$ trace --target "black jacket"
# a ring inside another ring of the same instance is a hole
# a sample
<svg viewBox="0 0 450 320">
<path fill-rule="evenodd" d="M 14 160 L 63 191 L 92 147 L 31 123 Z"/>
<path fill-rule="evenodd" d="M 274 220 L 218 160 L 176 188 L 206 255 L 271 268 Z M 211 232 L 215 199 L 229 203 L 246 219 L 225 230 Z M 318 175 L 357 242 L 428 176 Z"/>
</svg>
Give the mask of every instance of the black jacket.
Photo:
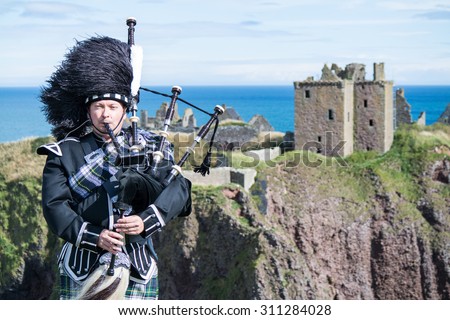
<svg viewBox="0 0 450 320">
<path fill-rule="evenodd" d="M 43 174 L 42 203 L 44 216 L 51 231 L 66 241 L 60 255 L 60 261 L 61 265 L 72 279 L 78 281 L 84 280 L 94 268 L 102 252 L 101 248 L 97 247 L 98 238 L 103 229 L 113 229 L 113 225 L 118 216 L 113 207 L 111 189 L 117 189 L 123 171 L 119 170 L 118 174 L 81 201 L 74 195 L 68 184 L 68 178 L 75 173 L 86 163 L 85 156 L 99 148 L 93 133 L 79 139 L 75 138 L 67 138 L 59 142 L 42 146 L 37 149 L 38 154 L 48 155 Z M 124 249 L 129 256 L 131 263 L 131 278 L 137 282 L 146 283 L 156 266 L 148 239 L 167 222 L 175 217 L 189 215 L 191 210 L 190 181 L 180 175 L 157 196 L 151 207 L 144 211 L 135 213 L 140 215 L 144 222 L 144 232 L 137 236 L 127 236 L 125 240 L 126 244 Z M 171 170 L 167 168 L 162 170 Z"/>
</svg>

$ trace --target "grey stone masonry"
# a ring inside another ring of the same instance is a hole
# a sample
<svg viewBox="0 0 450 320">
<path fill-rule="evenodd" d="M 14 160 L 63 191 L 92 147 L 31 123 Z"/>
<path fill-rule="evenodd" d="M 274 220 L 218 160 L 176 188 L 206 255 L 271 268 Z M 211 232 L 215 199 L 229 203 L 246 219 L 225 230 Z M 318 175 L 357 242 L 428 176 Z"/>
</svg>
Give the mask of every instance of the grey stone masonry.
<svg viewBox="0 0 450 320">
<path fill-rule="evenodd" d="M 230 120 L 243 121 L 243 120 L 233 107 L 226 107 L 224 113 L 219 116 L 219 120 L 221 121 L 226 120 Z"/>
<path fill-rule="evenodd" d="M 260 132 L 269 131 L 274 131 L 274 129 L 266 119 L 261 115 L 257 114 L 258 115 L 254 115 L 249 121 L 248 124 Z"/>
<path fill-rule="evenodd" d="M 346 66 L 345 71 L 333 63 L 331 69 L 324 65 L 321 80 L 316 81 L 310 76 L 304 81 L 294 82 L 294 88 L 295 92 L 294 101 L 295 106 L 294 117 L 295 130 L 294 137 L 296 149 L 309 150 L 329 156 L 348 156 L 355 150 L 374 150 L 382 153 L 388 151 L 393 141 L 394 124 L 393 103 L 393 82 L 384 80 L 384 63 L 374 64 L 374 77 L 372 81 L 364 79 L 366 73 L 364 64 L 353 63 Z"/>
<path fill-rule="evenodd" d="M 450 123 L 450 103 L 449 103 L 446 108 L 444 112 L 441 115 L 437 121 L 438 122 L 443 123 L 449 125 Z"/>
<path fill-rule="evenodd" d="M 425 126 L 426 124 L 426 112 L 421 112 L 418 118 L 416 123 L 421 126 Z"/>
<path fill-rule="evenodd" d="M 190 171 L 183 171 L 183 176 L 190 180 L 193 185 L 206 186 L 217 186 L 226 185 L 232 183 L 238 184 L 248 191 L 254 183 L 255 179 L 257 173 L 255 169 L 248 168 L 246 169 L 237 169 L 229 167 L 222 167 L 218 168 L 210 168 L 210 175 L 202 176 L 201 174 Z"/>
<path fill-rule="evenodd" d="M 244 152 L 245 155 L 251 157 L 256 160 L 266 162 L 272 160 L 281 155 L 281 148 L 279 147 L 276 147 L 272 148 L 267 148 L 255 150 Z"/>
<path fill-rule="evenodd" d="M 403 88 L 400 88 L 396 90 L 395 102 L 396 108 L 396 126 L 397 126 L 403 123 L 408 124 L 412 123 L 411 110 L 411 106 L 407 101 L 404 95 L 404 91 Z"/>
</svg>

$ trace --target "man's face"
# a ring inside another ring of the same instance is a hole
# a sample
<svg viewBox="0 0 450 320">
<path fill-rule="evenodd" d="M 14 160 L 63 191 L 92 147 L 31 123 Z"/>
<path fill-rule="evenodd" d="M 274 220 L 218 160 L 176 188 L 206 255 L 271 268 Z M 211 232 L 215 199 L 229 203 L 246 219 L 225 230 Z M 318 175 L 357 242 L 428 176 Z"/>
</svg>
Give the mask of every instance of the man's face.
<svg viewBox="0 0 450 320">
<path fill-rule="evenodd" d="M 94 132 L 103 137 L 108 141 L 109 139 L 105 125 L 107 123 L 116 135 L 121 129 L 126 115 L 123 116 L 126 111 L 122 104 L 120 102 L 113 100 L 99 100 L 101 101 L 96 101 L 90 104 L 88 111 L 93 127 Z"/>
</svg>

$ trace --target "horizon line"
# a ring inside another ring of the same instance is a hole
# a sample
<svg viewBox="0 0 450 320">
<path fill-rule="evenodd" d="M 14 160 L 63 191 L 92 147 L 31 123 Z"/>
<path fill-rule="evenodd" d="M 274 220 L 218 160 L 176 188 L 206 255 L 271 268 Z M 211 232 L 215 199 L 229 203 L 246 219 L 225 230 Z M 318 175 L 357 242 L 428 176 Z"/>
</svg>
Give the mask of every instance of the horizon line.
<svg viewBox="0 0 450 320">
<path fill-rule="evenodd" d="M 294 82 L 291 84 L 233 84 L 187 84 L 182 86 L 189 87 L 269 87 L 267 86 L 274 87 L 284 87 L 293 86 Z M 0 85 L 0 88 L 39 88 L 45 85 Z M 424 84 L 416 83 L 414 84 L 394 84 L 394 87 L 405 86 L 450 86 L 450 84 Z M 153 84 L 151 85 L 143 85 L 140 87 L 173 87 L 173 84 Z"/>
</svg>

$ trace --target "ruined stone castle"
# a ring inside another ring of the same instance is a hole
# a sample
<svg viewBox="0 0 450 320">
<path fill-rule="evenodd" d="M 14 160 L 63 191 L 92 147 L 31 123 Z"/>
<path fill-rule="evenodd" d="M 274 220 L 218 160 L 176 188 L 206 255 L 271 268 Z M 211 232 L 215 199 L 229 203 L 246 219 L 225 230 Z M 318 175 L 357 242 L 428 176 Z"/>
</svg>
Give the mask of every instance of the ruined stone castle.
<svg viewBox="0 0 450 320">
<path fill-rule="evenodd" d="M 179 132 L 186 132 L 190 133 L 195 132 L 197 126 L 197 122 L 195 117 L 191 108 L 186 108 L 182 117 L 181 118 L 178 112 L 178 104 L 175 104 L 174 109 L 174 113 L 171 126 L 172 126 L 172 130 Z M 163 128 L 165 118 L 167 110 L 169 106 L 168 102 L 163 102 L 160 107 L 156 112 L 155 117 L 149 117 L 147 109 L 141 110 L 140 125 L 143 129 L 152 130 L 159 129 Z"/>
<path fill-rule="evenodd" d="M 347 156 L 355 150 L 374 150 L 382 153 L 389 150 L 393 141 L 394 127 L 393 81 L 385 80 L 384 63 L 374 63 L 374 69 L 373 80 L 366 80 L 365 64 L 352 63 L 341 69 L 334 63 L 330 69 L 327 65 L 323 66 L 321 80 L 314 80 L 311 76 L 304 81 L 294 82 L 295 96 L 295 148 L 314 151 L 329 156 Z"/>
</svg>

